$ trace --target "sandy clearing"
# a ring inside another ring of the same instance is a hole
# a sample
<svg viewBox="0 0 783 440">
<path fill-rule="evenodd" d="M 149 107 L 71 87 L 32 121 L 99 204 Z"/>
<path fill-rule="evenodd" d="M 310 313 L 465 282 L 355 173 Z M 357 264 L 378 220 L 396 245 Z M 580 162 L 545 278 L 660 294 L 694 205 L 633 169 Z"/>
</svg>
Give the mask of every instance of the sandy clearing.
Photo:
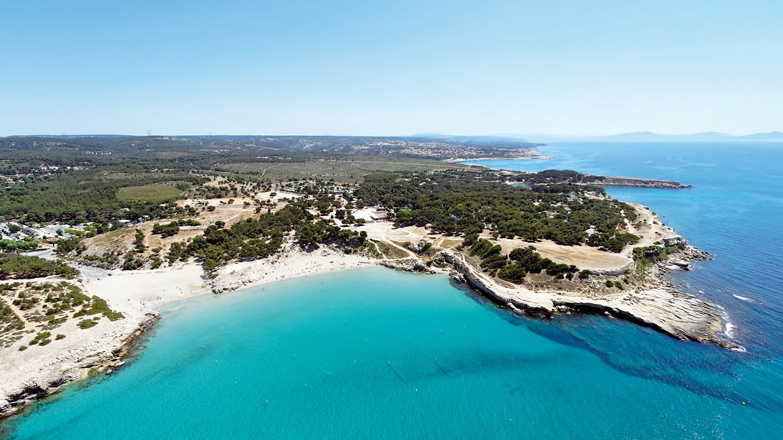
<svg viewBox="0 0 783 440">
<path fill-rule="evenodd" d="M 613 270 L 626 267 L 631 263 L 631 259 L 627 256 L 617 253 L 602 251 L 597 248 L 585 245 L 571 246 L 560 245 L 550 240 L 544 240 L 532 243 L 521 239 L 507 239 L 499 238 L 493 242 L 501 245 L 502 251 L 507 254 L 516 248 L 534 246 L 539 254 L 557 263 L 572 264 L 582 269 L 597 270 Z M 490 234 L 486 230 L 482 238 L 490 238 Z"/>
</svg>

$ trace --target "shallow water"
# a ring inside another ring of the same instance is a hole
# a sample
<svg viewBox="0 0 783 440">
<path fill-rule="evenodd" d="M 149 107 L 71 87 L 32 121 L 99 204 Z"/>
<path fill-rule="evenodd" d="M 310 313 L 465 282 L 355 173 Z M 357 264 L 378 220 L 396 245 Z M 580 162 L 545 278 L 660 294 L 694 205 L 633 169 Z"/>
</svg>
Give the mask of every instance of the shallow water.
<svg viewBox="0 0 783 440">
<path fill-rule="evenodd" d="M 778 222 L 783 202 L 783 149 L 767 145 L 750 147 L 740 154 L 730 145 L 558 145 L 543 150 L 559 159 L 545 162 L 521 161 L 492 165 L 507 167 L 567 168 L 596 173 L 680 180 L 695 185 L 693 190 L 611 189 L 617 198 L 647 204 L 693 243 L 717 256 L 674 279 L 688 290 L 722 305 L 735 327 L 735 338 L 749 350 L 744 354 L 697 343 L 677 341 L 638 326 L 600 316 L 567 317 L 546 321 L 518 318 L 449 283 L 446 277 L 406 274 L 380 268 L 356 270 L 307 278 L 181 303 L 171 308 L 137 357 L 123 369 L 86 386 L 72 386 L 54 400 L 35 406 L 30 413 L 4 423 L 5 436 L 16 439 L 386 438 L 778 438 L 783 429 L 781 333 L 780 255 L 776 254 L 783 240 Z"/>
</svg>

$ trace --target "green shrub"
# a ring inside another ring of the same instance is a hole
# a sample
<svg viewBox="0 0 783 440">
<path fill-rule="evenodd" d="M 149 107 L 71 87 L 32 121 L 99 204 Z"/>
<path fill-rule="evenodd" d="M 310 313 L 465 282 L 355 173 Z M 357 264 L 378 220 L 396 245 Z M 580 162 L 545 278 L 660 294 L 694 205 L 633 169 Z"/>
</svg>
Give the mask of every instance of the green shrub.
<svg viewBox="0 0 783 440">
<path fill-rule="evenodd" d="M 108 305 L 104 299 L 94 295 L 91 299 L 91 302 L 87 304 L 80 310 L 73 315 L 74 318 L 89 315 L 101 314 L 106 317 L 111 321 L 115 321 L 124 317 L 122 313 L 112 310 Z"/>
<path fill-rule="evenodd" d="M 83 320 L 78 323 L 78 327 L 81 329 L 87 329 L 93 327 L 97 324 L 97 320 L 86 319 L 84 320 Z"/>
<path fill-rule="evenodd" d="M 50 338 L 51 334 L 50 332 L 41 332 L 33 339 L 29 342 L 29 345 L 45 345 L 51 342 L 48 338 Z M 43 343 L 45 342 L 43 341 L 49 341 L 47 342 Z"/>
</svg>

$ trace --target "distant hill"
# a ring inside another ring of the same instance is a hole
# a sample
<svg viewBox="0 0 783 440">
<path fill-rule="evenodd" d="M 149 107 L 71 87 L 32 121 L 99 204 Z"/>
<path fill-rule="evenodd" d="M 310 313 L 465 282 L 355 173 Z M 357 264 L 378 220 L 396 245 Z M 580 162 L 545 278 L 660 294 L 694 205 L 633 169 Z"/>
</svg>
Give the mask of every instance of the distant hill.
<svg viewBox="0 0 783 440">
<path fill-rule="evenodd" d="M 783 141 L 783 132 L 777 131 L 774 131 L 766 133 L 760 133 L 741 136 L 739 138 L 747 140 L 753 140 L 776 141 Z"/>
</svg>

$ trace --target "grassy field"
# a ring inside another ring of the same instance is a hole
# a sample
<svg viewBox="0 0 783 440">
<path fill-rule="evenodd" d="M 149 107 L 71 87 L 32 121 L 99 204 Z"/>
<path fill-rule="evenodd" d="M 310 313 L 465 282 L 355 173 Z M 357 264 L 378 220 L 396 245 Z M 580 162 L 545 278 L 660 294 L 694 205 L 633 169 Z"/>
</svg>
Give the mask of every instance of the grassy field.
<svg viewBox="0 0 783 440">
<path fill-rule="evenodd" d="M 165 184 L 151 184 L 149 185 L 126 187 L 120 189 L 117 196 L 121 200 L 131 200 L 157 202 L 163 201 L 175 198 L 180 195 L 180 190 L 173 186 Z"/>
<path fill-rule="evenodd" d="M 366 175 L 378 171 L 433 171 L 463 167 L 463 165 L 440 162 L 436 160 L 420 159 L 386 159 L 374 157 L 354 157 L 356 158 L 322 159 L 301 163 L 245 163 L 223 164 L 215 167 L 219 170 L 248 175 L 252 175 L 274 181 L 281 181 L 291 179 L 319 178 L 323 180 L 333 179 L 340 183 L 354 183 L 361 182 Z"/>
<path fill-rule="evenodd" d="M 378 249 L 384 257 L 394 259 L 402 259 L 411 257 L 411 255 L 401 250 L 382 241 L 377 241 L 376 245 Z"/>
</svg>

